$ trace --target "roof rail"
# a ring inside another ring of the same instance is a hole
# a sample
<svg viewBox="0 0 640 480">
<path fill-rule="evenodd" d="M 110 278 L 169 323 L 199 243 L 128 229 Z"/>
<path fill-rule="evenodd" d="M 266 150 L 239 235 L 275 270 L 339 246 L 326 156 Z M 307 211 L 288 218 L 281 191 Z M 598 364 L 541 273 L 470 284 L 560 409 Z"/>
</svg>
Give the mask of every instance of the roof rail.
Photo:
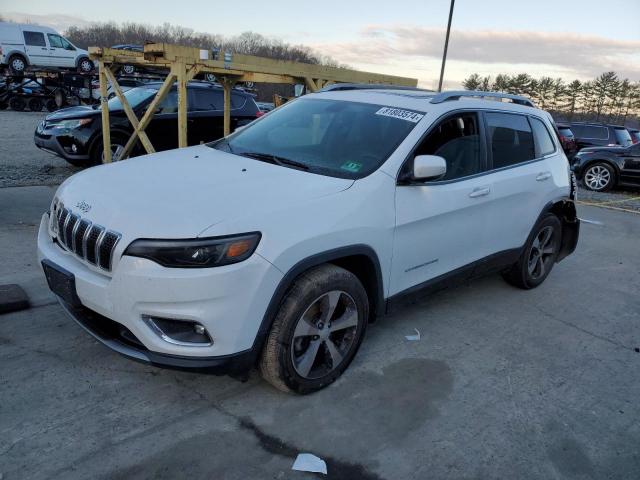
<svg viewBox="0 0 640 480">
<path fill-rule="evenodd" d="M 450 91 L 437 94 L 432 98 L 430 103 L 436 104 L 451 100 L 458 100 L 462 97 L 485 97 L 505 99 L 510 99 L 513 103 L 526 106 L 535 107 L 532 101 L 527 98 L 522 96 L 505 93 L 480 91 L 463 90 L 461 91 Z"/>
<path fill-rule="evenodd" d="M 320 92 L 338 91 L 347 90 L 366 90 L 370 89 L 383 90 L 399 90 L 422 91 L 431 91 L 416 87 L 402 86 L 398 85 L 378 84 L 368 83 L 370 84 L 360 83 L 335 83 L 318 90 Z"/>
</svg>

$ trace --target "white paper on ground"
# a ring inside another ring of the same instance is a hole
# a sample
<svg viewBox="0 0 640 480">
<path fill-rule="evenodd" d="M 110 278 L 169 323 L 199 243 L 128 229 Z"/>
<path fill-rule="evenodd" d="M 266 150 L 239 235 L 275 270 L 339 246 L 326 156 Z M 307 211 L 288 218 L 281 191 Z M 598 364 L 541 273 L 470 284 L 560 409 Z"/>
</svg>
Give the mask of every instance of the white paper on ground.
<svg viewBox="0 0 640 480">
<path fill-rule="evenodd" d="M 323 460 L 316 456 L 312 454 L 304 453 L 300 453 L 297 457 L 292 467 L 292 470 L 302 471 L 327 474 L 327 469 L 326 464 Z"/>
<path fill-rule="evenodd" d="M 405 336 L 405 339 L 411 341 L 418 341 L 422 338 L 418 329 L 414 328 L 416 335 L 409 335 Z"/>
</svg>

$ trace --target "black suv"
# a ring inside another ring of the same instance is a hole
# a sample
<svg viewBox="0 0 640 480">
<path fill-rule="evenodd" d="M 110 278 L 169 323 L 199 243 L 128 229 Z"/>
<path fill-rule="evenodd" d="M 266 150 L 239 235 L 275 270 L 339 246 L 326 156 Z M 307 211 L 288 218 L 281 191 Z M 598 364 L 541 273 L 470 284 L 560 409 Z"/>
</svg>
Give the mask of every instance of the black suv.
<svg viewBox="0 0 640 480">
<path fill-rule="evenodd" d="M 34 136 L 34 140 L 37 147 L 62 157 L 73 165 L 89 166 L 101 163 L 103 150 L 101 112 L 99 106 L 78 106 L 63 109 L 49 115 L 37 126 Z M 221 86 L 205 82 L 192 81 L 188 85 L 188 145 L 195 145 L 223 137 L 223 90 Z M 175 85 L 158 107 L 154 116 L 145 131 L 154 147 L 158 151 L 178 148 L 178 95 Z M 231 97 L 231 129 L 246 125 L 262 114 L 255 102 L 253 95 L 239 89 L 233 89 Z M 123 110 L 120 100 L 116 97 L 109 100 L 112 151 L 116 157 L 126 143 L 133 130 Z M 161 82 L 154 82 L 128 90 L 124 94 L 135 113 L 140 119 L 161 86 Z M 144 153 L 140 145 L 134 147 L 133 155 Z"/>
<path fill-rule="evenodd" d="M 632 140 L 628 132 L 624 126 L 620 126 L 600 123 L 578 122 L 572 122 L 570 125 L 576 139 L 578 150 L 587 147 L 610 146 L 614 146 L 618 145 L 627 147 L 632 144 Z"/>
<path fill-rule="evenodd" d="M 582 180 L 585 187 L 590 190 L 599 191 L 607 191 L 617 185 L 624 186 L 640 186 L 640 142 L 626 147 L 619 146 L 605 147 L 592 147 L 581 150 L 571 161 L 572 169 L 578 178 Z"/>
</svg>

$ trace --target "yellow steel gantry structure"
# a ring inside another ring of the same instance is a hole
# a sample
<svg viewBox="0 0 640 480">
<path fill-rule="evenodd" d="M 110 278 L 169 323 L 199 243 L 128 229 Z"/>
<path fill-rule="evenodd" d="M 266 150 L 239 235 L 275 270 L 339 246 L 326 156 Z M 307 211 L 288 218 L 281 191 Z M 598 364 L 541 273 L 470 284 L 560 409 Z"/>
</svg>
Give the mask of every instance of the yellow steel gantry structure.
<svg viewBox="0 0 640 480">
<path fill-rule="evenodd" d="M 122 105 L 124 111 L 134 130 L 118 159 L 127 158 L 138 139 L 148 154 L 156 151 L 145 132 L 158 106 L 177 81 L 178 96 L 178 147 L 187 147 L 187 83 L 196 75 L 202 72 L 213 73 L 224 89 L 224 136 L 230 134 L 231 91 L 236 82 L 305 84 L 309 91 L 314 92 L 332 83 L 368 83 L 416 87 L 417 79 L 358 71 L 348 69 L 270 59 L 261 57 L 214 51 L 163 43 L 144 44 L 144 52 L 127 51 L 101 47 L 89 47 L 90 57 L 98 66 L 100 86 L 104 153 L 102 162 L 110 163 L 112 159 L 109 113 L 107 102 L 107 89 L 110 82 Z M 123 64 L 169 70 L 167 76 L 140 120 L 127 101 L 112 68 Z"/>
</svg>

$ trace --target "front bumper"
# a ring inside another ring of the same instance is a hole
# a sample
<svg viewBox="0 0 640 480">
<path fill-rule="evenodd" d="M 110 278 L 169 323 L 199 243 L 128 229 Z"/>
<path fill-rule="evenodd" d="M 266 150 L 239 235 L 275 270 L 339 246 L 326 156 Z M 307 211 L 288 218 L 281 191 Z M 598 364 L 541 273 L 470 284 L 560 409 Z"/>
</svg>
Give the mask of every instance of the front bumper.
<svg viewBox="0 0 640 480">
<path fill-rule="evenodd" d="M 282 277 L 281 272 L 257 254 L 242 262 L 226 266 L 202 269 L 187 269 L 165 268 L 147 259 L 125 256 L 121 256 L 110 275 L 91 266 L 53 242 L 48 231 L 48 213 L 42 217 L 38 238 L 38 260 L 46 259 L 74 274 L 76 292 L 82 306 L 76 309 L 67 304 L 63 305 L 71 316 L 103 344 L 130 358 L 152 364 L 179 368 L 232 369 L 245 363 L 250 356 L 255 357 L 254 345 L 262 319 L 273 294 Z M 143 316 L 147 316 L 201 323 L 213 340 L 213 345 L 178 345 L 165 340 L 144 321 Z"/>
<path fill-rule="evenodd" d="M 80 144 L 80 153 L 76 154 L 71 153 L 65 150 L 58 137 L 54 135 L 44 134 L 40 134 L 36 131 L 34 134 L 34 142 L 37 147 L 47 152 L 61 157 L 66 160 L 77 161 L 82 161 L 90 159 L 88 153 L 82 151 L 85 149 Z M 68 142 L 72 142 L 71 138 Z"/>
</svg>

